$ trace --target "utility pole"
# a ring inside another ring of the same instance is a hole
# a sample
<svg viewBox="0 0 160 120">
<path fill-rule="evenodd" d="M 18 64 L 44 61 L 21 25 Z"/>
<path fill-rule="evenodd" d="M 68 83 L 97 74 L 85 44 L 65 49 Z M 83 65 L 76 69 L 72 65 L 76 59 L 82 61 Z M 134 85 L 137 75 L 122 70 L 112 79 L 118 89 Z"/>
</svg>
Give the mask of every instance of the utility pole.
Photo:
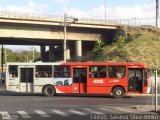
<svg viewBox="0 0 160 120">
<path fill-rule="evenodd" d="M 35 58 L 35 49 L 33 49 L 33 62 Z"/>
<path fill-rule="evenodd" d="M 35 58 L 35 54 L 34 51 L 35 53 L 35 48 L 33 47 L 29 48 L 31 49 L 32 55 L 32 62 L 33 62 Z"/>
<path fill-rule="evenodd" d="M 63 46 L 64 50 L 64 62 L 68 61 L 66 60 L 67 58 L 67 21 L 68 19 L 72 19 L 73 21 L 73 23 L 79 20 L 76 18 L 70 17 L 72 16 L 67 16 L 66 12 L 64 15 L 64 42 Z"/>
<path fill-rule="evenodd" d="M 160 25 L 159 20 L 159 0 L 156 0 L 156 27 L 160 27 L 160 26 L 159 23 Z"/>
<path fill-rule="evenodd" d="M 158 105 L 158 101 L 157 90 L 157 70 L 155 70 L 155 111 L 159 110 L 157 109 Z"/>
<path fill-rule="evenodd" d="M 4 56 L 3 44 L 2 42 L 1 54 L 1 71 L 2 69 L 1 74 L 2 74 L 3 74 L 3 66 L 4 62 L 3 64 Z M 1 80 L 3 76 L 1 75 Z"/>
<path fill-rule="evenodd" d="M 64 52 L 64 62 L 66 62 L 66 43 L 67 45 L 66 36 L 66 30 L 67 32 L 66 28 L 67 24 L 66 26 L 67 22 L 67 14 L 65 12 L 64 17 L 64 46 L 63 44 Z"/>
<path fill-rule="evenodd" d="M 106 20 L 106 0 L 104 0 L 105 10 L 105 22 Z"/>
<path fill-rule="evenodd" d="M 7 58 L 7 51 L 5 46 L 5 63 L 6 65 L 8 61 Z"/>
</svg>

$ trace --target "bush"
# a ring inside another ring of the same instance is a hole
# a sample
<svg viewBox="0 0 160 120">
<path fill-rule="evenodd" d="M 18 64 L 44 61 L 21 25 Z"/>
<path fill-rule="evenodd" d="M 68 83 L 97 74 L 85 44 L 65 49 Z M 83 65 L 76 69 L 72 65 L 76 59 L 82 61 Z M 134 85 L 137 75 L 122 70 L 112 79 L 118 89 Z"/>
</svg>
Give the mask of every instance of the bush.
<svg viewBox="0 0 160 120">
<path fill-rule="evenodd" d="M 102 51 L 102 47 L 106 44 L 100 39 L 97 39 L 97 40 L 94 47 L 93 52 L 97 52 Z"/>
<path fill-rule="evenodd" d="M 126 42 L 127 38 L 125 36 L 121 35 L 116 35 L 116 38 L 115 36 L 114 41 L 120 46 L 121 46 Z"/>
<path fill-rule="evenodd" d="M 103 49 L 102 48 L 104 47 L 105 43 L 102 39 L 97 39 L 97 40 L 93 49 L 93 57 L 97 57 L 97 56 Z"/>
</svg>

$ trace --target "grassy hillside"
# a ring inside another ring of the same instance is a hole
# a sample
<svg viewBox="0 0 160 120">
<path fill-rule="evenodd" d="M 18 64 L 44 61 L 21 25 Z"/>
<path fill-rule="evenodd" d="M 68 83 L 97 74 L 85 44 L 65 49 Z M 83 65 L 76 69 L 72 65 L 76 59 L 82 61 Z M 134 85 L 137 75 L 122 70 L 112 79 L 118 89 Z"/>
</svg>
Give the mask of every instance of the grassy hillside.
<svg viewBox="0 0 160 120">
<path fill-rule="evenodd" d="M 160 29 L 152 27 L 122 27 L 121 29 L 124 31 L 123 36 L 126 36 L 125 41 L 120 44 L 116 42 L 116 41 L 111 44 L 105 45 L 99 52 L 93 53 L 93 57 L 94 61 L 112 61 L 131 62 L 142 62 L 146 63 L 148 67 L 160 69 Z"/>
</svg>

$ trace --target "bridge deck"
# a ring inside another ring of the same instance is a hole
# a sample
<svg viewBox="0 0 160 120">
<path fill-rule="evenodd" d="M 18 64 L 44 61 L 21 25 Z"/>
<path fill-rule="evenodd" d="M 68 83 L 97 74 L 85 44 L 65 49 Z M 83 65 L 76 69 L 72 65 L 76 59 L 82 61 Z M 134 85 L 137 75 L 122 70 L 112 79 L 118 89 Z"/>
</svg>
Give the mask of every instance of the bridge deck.
<svg viewBox="0 0 160 120">
<path fill-rule="evenodd" d="M 6 12 L 0 12 L 0 22 L 14 22 L 15 24 L 16 20 L 18 23 L 19 21 L 27 23 L 35 24 L 34 22 L 36 21 L 37 24 L 42 24 L 43 21 L 44 24 L 55 25 L 63 25 L 64 21 L 64 17 L 60 16 L 43 15 L 23 13 Z M 67 23 L 70 23 L 70 26 L 79 27 L 83 27 L 96 28 L 113 29 L 117 29 L 118 25 L 119 26 L 121 25 L 117 23 L 117 21 L 110 20 L 104 21 L 106 20 L 92 19 L 86 19 L 78 18 L 78 21 L 74 22 L 74 24 L 73 25 L 73 20 L 71 19 L 67 19 Z"/>
</svg>

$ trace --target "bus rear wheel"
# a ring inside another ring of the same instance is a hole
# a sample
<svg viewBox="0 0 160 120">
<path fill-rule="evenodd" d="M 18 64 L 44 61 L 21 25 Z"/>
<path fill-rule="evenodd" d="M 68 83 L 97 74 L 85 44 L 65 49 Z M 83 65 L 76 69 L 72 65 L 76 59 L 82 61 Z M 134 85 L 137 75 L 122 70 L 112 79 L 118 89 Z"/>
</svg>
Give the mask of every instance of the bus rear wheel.
<svg viewBox="0 0 160 120">
<path fill-rule="evenodd" d="M 112 92 L 114 98 L 122 98 L 124 95 L 124 91 L 122 87 L 115 87 Z"/>
<path fill-rule="evenodd" d="M 54 87 L 50 85 L 48 85 L 44 87 L 43 90 L 43 94 L 48 97 L 55 96 L 56 92 Z"/>
</svg>

